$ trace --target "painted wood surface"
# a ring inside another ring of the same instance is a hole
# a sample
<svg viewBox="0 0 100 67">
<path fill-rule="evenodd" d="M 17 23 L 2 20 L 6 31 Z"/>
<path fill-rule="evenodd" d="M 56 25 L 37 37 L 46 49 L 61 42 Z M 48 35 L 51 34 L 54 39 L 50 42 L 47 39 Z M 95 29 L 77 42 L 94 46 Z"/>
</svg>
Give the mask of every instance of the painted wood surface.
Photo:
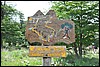
<svg viewBox="0 0 100 67">
<path fill-rule="evenodd" d="M 66 57 L 66 46 L 30 46 L 29 49 L 29 56 L 32 57 Z"/>
<path fill-rule="evenodd" d="M 58 20 L 58 19 L 55 12 L 53 10 L 49 10 L 47 14 L 45 16 L 40 10 L 38 11 L 32 16 L 28 17 L 28 22 L 26 26 L 26 30 L 25 34 L 26 38 L 30 43 L 35 42 L 39 42 L 44 44 L 48 44 L 51 45 L 57 42 L 64 42 L 68 44 L 70 44 L 74 42 L 75 42 L 75 25 L 73 21 L 69 20 Z"/>
</svg>

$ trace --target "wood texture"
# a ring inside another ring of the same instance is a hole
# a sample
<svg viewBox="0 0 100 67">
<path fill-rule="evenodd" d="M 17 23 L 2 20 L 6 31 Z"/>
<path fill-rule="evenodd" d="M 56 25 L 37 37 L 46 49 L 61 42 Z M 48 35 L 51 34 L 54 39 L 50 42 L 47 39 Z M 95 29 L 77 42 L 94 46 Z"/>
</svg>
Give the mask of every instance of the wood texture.
<svg viewBox="0 0 100 67">
<path fill-rule="evenodd" d="M 66 46 L 30 46 L 29 49 L 29 56 L 36 57 L 66 57 Z"/>
<path fill-rule="evenodd" d="M 28 16 L 28 21 L 26 26 L 26 30 L 25 34 L 26 38 L 30 43 L 35 42 L 40 42 L 40 43 L 52 45 L 57 42 L 64 42 L 68 44 L 70 44 L 74 42 L 75 42 L 75 25 L 73 21 L 69 20 L 58 20 L 56 16 L 56 14 L 53 10 L 49 10 L 45 16 L 40 10 L 36 12 L 33 16 L 29 17 Z"/>
</svg>

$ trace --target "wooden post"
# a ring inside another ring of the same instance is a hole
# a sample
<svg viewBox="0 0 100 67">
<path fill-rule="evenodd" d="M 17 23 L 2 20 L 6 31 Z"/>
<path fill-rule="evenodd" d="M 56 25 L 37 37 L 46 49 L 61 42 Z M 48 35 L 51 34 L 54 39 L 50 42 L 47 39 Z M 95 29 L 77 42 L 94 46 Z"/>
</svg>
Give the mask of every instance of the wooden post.
<svg viewBox="0 0 100 67">
<path fill-rule="evenodd" d="M 51 57 L 43 57 L 43 66 L 51 66 Z"/>
<path fill-rule="evenodd" d="M 51 66 L 51 57 L 43 57 L 43 66 Z M 42 45 L 46 46 L 50 46 L 48 45 L 44 45 L 42 42 Z"/>
</svg>

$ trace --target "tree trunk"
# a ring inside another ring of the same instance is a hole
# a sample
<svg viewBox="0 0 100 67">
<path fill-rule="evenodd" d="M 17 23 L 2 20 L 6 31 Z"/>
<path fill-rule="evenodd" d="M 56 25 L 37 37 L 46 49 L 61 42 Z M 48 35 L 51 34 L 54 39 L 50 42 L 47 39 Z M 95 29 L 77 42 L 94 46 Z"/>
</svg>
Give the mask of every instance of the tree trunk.
<svg viewBox="0 0 100 67">
<path fill-rule="evenodd" d="M 11 46 L 11 42 L 9 42 L 9 46 Z"/>
<path fill-rule="evenodd" d="M 80 58 L 82 58 L 82 34 L 80 34 L 80 41 L 79 52 Z"/>
<path fill-rule="evenodd" d="M 6 5 L 6 1 L 4 1 L 4 5 Z"/>
<path fill-rule="evenodd" d="M 1 39 L 1 47 L 2 49 L 2 44 L 3 44 Z"/>
<path fill-rule="evenodd" d="M 79 53 L 81 59 L 82 57 L 82 44 L 80 44 L 79 49 Z"/>
<path fill-rule="evenodd" d="M 79 50 L 79 55 L 81 59 L 82 57 L 82 29 L 80 29 L 80 35 L 79 33 L 80 37 L 80 41 Z M 82 28 L 82 5 L 81 7 L 81 14 L 79 18 L 80 22 L 79 23 L 79 27 Z"/>
<path fill-rule="evenodd" d="M 1 32 L 1 49 L 3 47 L 3 43 L 2 34 Z"/>
<path fill-rule="evenodd" d="M 79 57 L 77 49 L 76 43 L 74 43 L 74 51 L 76 55 L 77 59 Z"/>
</svg>

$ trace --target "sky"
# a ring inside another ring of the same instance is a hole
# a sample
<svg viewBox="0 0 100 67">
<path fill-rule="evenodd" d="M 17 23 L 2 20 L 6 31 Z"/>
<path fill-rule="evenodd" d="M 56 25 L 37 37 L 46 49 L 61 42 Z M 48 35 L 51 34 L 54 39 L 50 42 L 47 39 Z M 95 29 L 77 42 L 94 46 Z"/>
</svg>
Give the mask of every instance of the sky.
<svg viewBox="0 0 100 67">
<path fill-rule="evenodd" d="M 24 15 L 25 20 L 27 20 L 27 17 L 32 16 L 39 10 L 41 10 L 41 13 L 42 11 L 45 15 L 47 11 L 48 12 L 51 6 L 52 6 L 50 1 L 6 1 L 7 4 L 13 4 L 13 5 L 17 10 L 21 11 Z"/>
</svg>

